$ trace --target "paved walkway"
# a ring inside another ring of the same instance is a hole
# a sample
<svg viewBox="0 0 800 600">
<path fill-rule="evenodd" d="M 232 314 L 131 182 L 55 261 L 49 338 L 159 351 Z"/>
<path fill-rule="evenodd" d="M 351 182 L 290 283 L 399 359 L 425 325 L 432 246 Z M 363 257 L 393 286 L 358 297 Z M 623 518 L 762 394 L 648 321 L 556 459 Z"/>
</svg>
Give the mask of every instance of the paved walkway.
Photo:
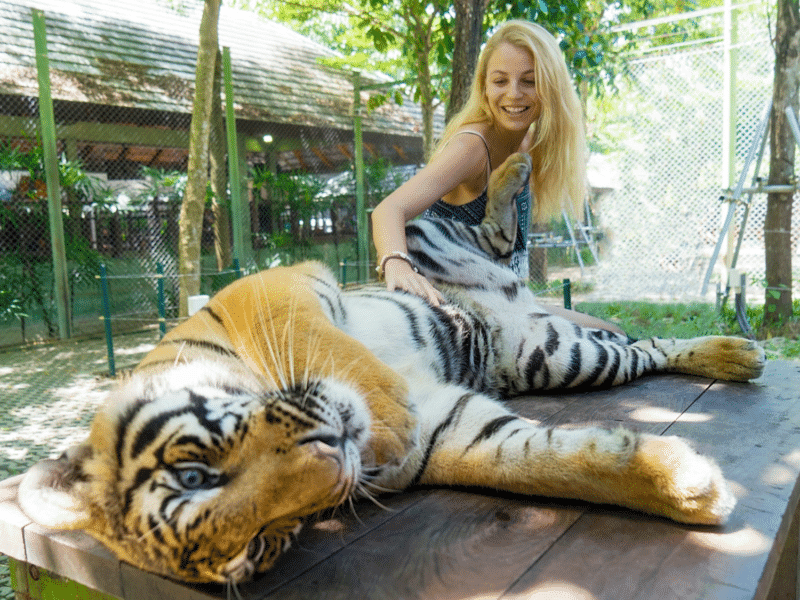
<svg viewBox="0 0 800 600">
<path fill-rule="evenodd" d="M 0 350 L 0 480 L 23 472 L 40 459 L 57 455 L 68 447 L 81 441 L 86 435 L 96 409 L 115 382 L 108 375 L 107 349 L 104 338 L 94 338 Z M 119 334 L 114 339 L 117 376 L 133 367 L 158 341 L 158 330 L 130 334 Z M 10 600 L 14 598 L 10 584 L 6 560 L 0 554 L 0 600 Z"/>
<path fill-rule="evenodd" d="M 108 376 L 107 353 L 105 339 L 83 339 L 51 344 L 44 344 L 17 348 L 0 352 L 0 480 L 23 471 L 40 459 L 59 453 L 69 446 L 79 442 L 85 437 L 95 410 L 114 383 Z M 133 367 L 158 340 L 157 330 L 114 336 L 117 375 Z"/>
</svg>

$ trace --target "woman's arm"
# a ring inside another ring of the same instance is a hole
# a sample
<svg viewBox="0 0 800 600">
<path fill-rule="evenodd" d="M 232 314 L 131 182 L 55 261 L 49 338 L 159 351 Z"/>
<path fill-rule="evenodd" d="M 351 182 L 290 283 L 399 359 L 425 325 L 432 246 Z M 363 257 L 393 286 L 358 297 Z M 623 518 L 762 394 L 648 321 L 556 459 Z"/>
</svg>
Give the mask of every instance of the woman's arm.
<svg viewBox="0 0 800 600">
<path fill-rule="evenodd" d="M 438 305 L 445 300 L 425 277 L 415 272 L 410 264 L 396 255 L 407 253 L 405 223 L 422 213 L 434 203 L 460 185 L 470 182 L 481 176 L 485 180 L 487 160 L 485 149 L 480 139 L 473 135 L 456 135 L 440 154 L 414 176 L 382 201 L 372 213 L 373 236 L 379 263 L 387 256 L 391 257 L 383 263 L 387 289 L 405 290 L 425 298 L 434 305 Z"/>
</svg>

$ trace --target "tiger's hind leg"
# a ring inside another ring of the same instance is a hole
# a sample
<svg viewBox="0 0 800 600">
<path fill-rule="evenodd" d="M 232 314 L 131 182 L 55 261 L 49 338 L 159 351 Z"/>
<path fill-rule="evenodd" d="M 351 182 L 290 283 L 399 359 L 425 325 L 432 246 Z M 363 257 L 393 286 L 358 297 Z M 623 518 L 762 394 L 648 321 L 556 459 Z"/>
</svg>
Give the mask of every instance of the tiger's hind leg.
<svg viewBox="0 0 800 600">
<path fill-rule="evenodd" d="M 623 336 L 607 331 L 580 327 L 564 319 L 525 307 L 533 307 L 527 290 L 520 290 L 518 297 L 501 313 L 496 312 L 500 326 L 496 329 L 499 341 L 495 346 L 498 351 L 498 383 L 506 393 L 521 394 L 551 389 L 606 387 L 621 385 L 649 373 L 675 372 L 734 381 L 745 381 L 759 377 L 765 365 L 764 351 L 754 342 L 741 338 L 712 336 L 683 340 L 654 338 L 631 343 Z"/>
<path fill-rule="evenodd" d="M 721 471 L 712 459 L 698 454 L 682 439 L 635 433 L 623 428 L 608 430 L 597 428 L 565 429 L 543 427 L 512 413 L 498 402 L 456 386 L 442 386 L 436 390 L 428 390 L 416 400 L 420 408 L 423 430 L 419 455 L 407 465 L 412 470 L 401 485 L 418 483 L 436 485 L 479 486 L 523 494 L 567 498 L 619 505 L 688 523 L 717 524 L 724 523 L 736 504 Z"/>
<path fill-rule="evenodd" d="M 514 153 L 501 166 L 492 173 L 488 185 L 488 197 L 485 215 L 483 220 L 479 226 L 483 232 L 481 244 L 484 250 L 499 259 L 508 258 L 514 248 L 518 222 L 517 207 L 514 197 L 529 179 L 531 168 L 531 159 L 528 153 Z"/>
<path fill-rule="evenodd" d="M 743 338 L 720 336 L 708 336 L 688 339 L 663 339 L 655 338 L 637 342 L 632 346 L 646 349 L 651 355 L 664 357 L 659 361 L 661 370 L 696 375 L 710 378 L 734 381 L 748 381 L 759 377 L 764 370 L 766 359 L 764 350 L 756 342 Z"/>
</svg>

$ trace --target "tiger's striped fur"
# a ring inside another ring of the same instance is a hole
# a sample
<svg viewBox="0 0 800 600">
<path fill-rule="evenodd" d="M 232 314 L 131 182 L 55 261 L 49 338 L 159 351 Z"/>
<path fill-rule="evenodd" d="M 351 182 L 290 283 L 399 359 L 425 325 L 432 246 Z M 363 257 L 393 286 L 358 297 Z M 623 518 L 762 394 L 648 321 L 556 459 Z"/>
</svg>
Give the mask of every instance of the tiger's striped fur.
<svg viewBox="0 0 800 600">
<path fill-rule="evenodd" d="M 306 516 L 376 490 L 401 490 L 415 484 L 464 485 L 617 504 L 689 523 L 723 523 L 736 504 L 718 467 L 679 439 L 616 430 L 543 428 L 510 412 L 496 397 L 553 389 L 617 385 L 652 371 L 676 371 L 742 381 L 757 377 L 764 366 L 764 353 L 752 342 L 735 338 L 630 341 L 610 332 L 580 328 L 541 309 L 526 286 L 499 264 L 513 247 L 516 216 L 512 198 L 531 168 L 526 155 L 514 155 L 492 176 L 487 217 L 478 228 L 436 219 L 416 221 L 407 227 L 409 252 L 421 269 L 443 292 L 449 303 L 436 308 L 417 297 L 374 287 L 342 292 L 330 272 L 315 262 L 273 269 L 239 280 L 216 295 L 203 310 L 171 331 L 109 398 L 95 418 L 87 441 L 55 460 L 43 461 L 30 470 L 20 486 L 19 501 L 33 519 L 47 526 L 85 529 L 123 559 L 139 567 L 182 580 L 237 583 L 267 569 L 288 546 Z"/>
</svg>

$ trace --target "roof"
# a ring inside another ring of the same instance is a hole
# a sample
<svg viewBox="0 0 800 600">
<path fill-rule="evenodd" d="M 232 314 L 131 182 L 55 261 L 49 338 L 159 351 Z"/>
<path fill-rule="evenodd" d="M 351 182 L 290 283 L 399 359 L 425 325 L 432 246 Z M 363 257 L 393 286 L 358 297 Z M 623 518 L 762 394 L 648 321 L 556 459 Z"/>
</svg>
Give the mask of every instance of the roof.
<svg viewBox="0 0 800 600">
<path fill-rule="evenodd" d="M 202 2 L 180 14 L 150 0 L 123 1 L 111 0 L 0 0 L 0 94 L 32 96 L 38 95 L 31 11 L 32 5 L 45 11 L 53 98 L 57 100 L 92 103 L 140 109 L 191 113 Z M 350 73 L 320 64 L 319 59 L 336 56 L 335 52 L 283 26 L 250 13 L 222 6 L 219 25 L 220 45 L 230 47 L 236 112 L 239 119 L 352 130 L 353 85 Z M 363 131 L 400 135 L 421 135 L 420 109 L 412 101 L 399 106 L 388 104 L 364 116 Z"/>
</svg>

